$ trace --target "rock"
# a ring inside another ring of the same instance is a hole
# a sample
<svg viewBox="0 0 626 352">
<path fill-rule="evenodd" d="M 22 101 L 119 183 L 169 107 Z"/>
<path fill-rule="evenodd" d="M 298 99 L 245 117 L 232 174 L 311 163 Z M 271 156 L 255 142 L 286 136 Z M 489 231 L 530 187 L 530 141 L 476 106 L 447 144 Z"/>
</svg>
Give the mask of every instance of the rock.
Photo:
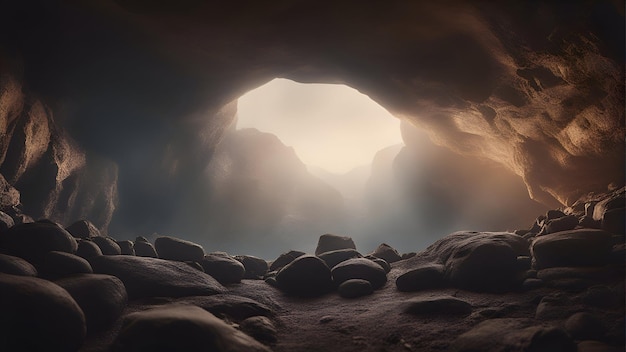
<svg viewBox="0 0 626 352">
<path fill-rule="evenodd" d="M 322 253 L 317 256 L 324 261 L 327 265 L 331 269 L 338 264 L 346 260 L 353 258 L 361 258 L 362 256 L 360 253 L 353 249 L 338 249 L 340 250 L 335 250 Z"/>
<path fill-rule="evenodd" d="M 121 252 L 122 255 L 130 255 L 134 256 L 135 254 L 134 245 L 132 241 L 128 240 L 123 240 L 121 241 L 117 241 L 118 246 L 119 245 Z"/>
<path fill-rule="evenodd" d="M 382 267 L 368 259 L 362 258 L 354 258 L 345 261 L 335 266 L 331 272 L 333 280 L 337 286 L 345 281 L 351 279 L 361 279 L 369 281 L 374 289 L 377 289 L 383 286 L 387 280 L 386 273 Z"/>
<path fill-rule="evenodd" d="M 607 263 L 612 246 L 611 234 L 602 230 L 584 229 L 559 232 L 538 237 L 533 242 L 531 248 L 535 266 L 537 268 L 580 266 L 600 266 Z"/>
<path fill-rule="evenodd" d="M 517 288 L 521 283 L 518 278 L 519 271 L 516 257 L 529 254 L 527 241 L 523 238 L 512 233 L 500 232 L 455 232 L 437 241 L 426 249 L 422 255 L 438 263 L 442 263 L 445 267 L 448 284 L 455 287 L 481 292 L 500 292 Z"/>
<path fill-rule="evenodd" d="M 626 222 L 625 208 L 619 208 L 615 209 L 607 210 L 604 214 L 602 218 L 601 224 L 601 228 L 606 231 L 617 234 L 624 235 L 625 232 Z"/>
<path fill-rule="evenodd" d="M 76 254 L 81 257 L 87 259 L 97 256 L 104 255 L 103 254 L 100 248 L 97 244 L 90 240 L 77 240 L 78 246 Z"/>
<path fill-rule="evenodd" d="M 243 320 L 239 325 L 241 331 L 261 342 L 266 343 L 273 343 L 277 341 L 277 332 L 275 327 L 271 320 L 266 317 L 262 316 L 256 316 Z"/>
<path fill-rule="evenodd" d="M 595 316 L 586 312 L 579 312 L 571 316 L 565 321 L 564 326 L 565 330 L 576 340 L 598 340 L 602 338 L 606 332 L 603 322 Z"/>
<path fill-rule="evenodd" d="M 625 188 L 623 186 L 622 188 L 609 195 L 595 204 L 593 211 L 593 217 L 595 220 L 602 221 L 606 212 L 612 210 L 626 207 Z"/>
<path fill-rule="evenodd" d="M 243 264 L 232 257 L 228 257 L 211 254 L 205 255 L 199 263 L 203 268 L 205 273 L 210 275 L 222 284 L 237 283 L 243 279 L 245 272 L 245 268 Z"/>
<path fill-rule="evenodd" d="M 588 288 L 583 294 L 581 298 L 584 304 L 590 306 L 595 307 L 610 308 L 615 306 L 622 301 L 622 297 L 611 290 L 609 287 L 601 285 L 597 285 Z"/>
<path fill-rule="evenodd" d="M 562 279 L 583 279 L 592 282 L 597 282 L 604 281 L 610 278 L 612 274 L 610 268 L 604 267 L 551 267 L 553 268 L 548 268 L 537 271 L 537 278 L 547 281 L 554 281 Z"/>
<path fill-rule="evenodd" d="M 15 223 L 13 219 L 7 214 L 1 211 L 0 212 L 0 234 L 1 234 L 6 231 L 10 228 L 15 225 Z"/>
<path fill-rule="evenodd" d="M 85 317 L 81 309 L 67 291 L 55 284 L 46 280 L 30 277 L 0 274 L 0 291 L 2 295 L 0 302 L 0 311 L 2 315 L 0 322 L 0 345 L 4 351 L 61 351 L 74 352 L 78 350 L 82 344 L 86 335 Z"/>
<path fill-rule="evenodd" d="M 146 240 L 140 240 L 140 237 L 138 237 L 134 244 L 135 255 L 141 257 L 145 257 L 158 258 L 158 255 L 153 245 Z"/>
<path fill-rule="evenodd" d="M 245 274 L 244 278 L 249 279 L 262 279 L 268 271 L 269 267 L 267 262 L 263 259 L 254 256 L 246 255 L 239 255 L 234 257 L 235 259 L 239 261 L 244 265 L 245 269 Z"/>
<path fill-rule="evenodd" d="M 85 314 L 87 329 L 90 332 L 98 331 L 109 327 L 120 317 L 126 306 L 128 299 L 125 287 L 121 280 L 114 276 L 98 274 L 81 274 L 69 277 L 55 281 L 55 283 L 65 289 L 75 300 Z"/>
<path fill-rule="evenodd" d="M 217 294 L 209 296 L 196 296 L 180 298 L 175 301 L 177 303 L 188 304 L 200 307 L 215 315 L 220 318 L 232 321 L 240 321 L 255 316 L 266 316 L 271 317 L 275 313 L 266 305 L 249 298 L 230 294 Z"/>
<path fill-rule="evenodd" d="M 403 261 L 404 260 L 409 259 L 416 256 L 418 254 L 415 252 L 410 252 L 408 253 L 403 253 L 401 257 Z"/>
<path fill-rule="evenodd" d="M 428 265 L 424 265 L 408 271 L 401 275 L 396 280 L 396 285 L 398 290 L 406 292 L 412 291 L 416 291 L 441 287 L 445 285 L 445 268 L 443 265 L 433 264 Z"/>
<path fill-rule="evenodd" d="M 373 293 L 373 289 L 371 284 L 369 281 L 361 279 L 350 279 L 345 281 L 339 285 L 338 290 L 340 296 L 346 298 L 355 298 L 371 294 Z"/>
<path fill-rule="evenodd" d="M 41 263 L 45 254 L 50 251 L 59 251 L 73 253 L 77 250 L 77 243 L 70 233 L 56 225 L 45 223 L 37 222 L 35 223 L 20 224 L 11 228 L 0 237 L 0 248 L 4 248 L 8 254 L 20 257 L 35 265 Z"/>
<path fill-rule="evenodd" d="M 473 328 L 459 336 L 450 346 L 450 350 L 459 352 L 482 351 L 498 352 L 513 351 L 545 351 L 576 352 L 576 345 L 571 339 L 566 332 L 561 329 L 552 326 L 538 325 L 530 319 L 499 318 L 483 321 Z"/>
<path fill-rule="evenodd" d="M 44 257 L 40 271 L 42 276 L 48 279 L 56 279 L 76 274 L 88 274 L 93 273 L 92 267 L 87 260 L 76 255 L 70 253 L 55 251 L 49 251 Z"/>
<path fill-rule="evenodd" d="M 294 250 L 290 250 L 289 252 L 281 254 L 277 259 L 272 262 L 269 268 L 269 271 L 277 271 L 297 258 L 301 256 L 307 254 L 304 252 Z"/>
<path fill-rule="evenodd" d="M 563 211 L 555 209 L 551 210 L 548 210 L 546 213 L 545 220 L 552 220 L 561 218 L 566 216 L 566 215 Z"/>
<path fill-rule="evenodd" d="M 103 255 L 121 255 L 121 249 L 115 240 L 109 237 L 97 236 L 90 239 L 100 248 Z"/>
<path fill-rule="evenodd" d="M 37 271 L 35 267 L 31 264 L 25 260 L 21 258 L 0 253 L 0 273 L 15 275 L 24 276 L 28 276 L 37 277 Z"/>
<path fill-rule="evenodd" d="M 284 267 L 277 273 L 276 278 L 277 283 L 280 289 L 290 294 L 300 296 L 316 296 L 328 292 L 332 287 L 331 271 L 323 260 L 315 256 L 305 255 L 296 259 Z"/>
<path fill-rule="evenodd" d="M 375 258 L 368 258 L 372 261 L 377 264 L 381 266 L 386 273 L 389 273 L 391 270 L 391 266 L 386 260 L 379 258 L 373 257 Z"/>
<path fill-rule="evenodd" d="M 209 275 L 192 268 L 185 263 L 154 258 L 127 256 L 117 255 L 119 256 L 106 256 L 94 257 L 89 260 L 95 273 L 112 275 L 117 277 L 124 283 L 130 300 L 145 297 L 178 297 L 198 295 L 208 295 L 227 292 L 225 288 Z"/>
<path fill-rule="evenodd" d="M 578 224 L 579 222 L 577 217 L 573 215 L 569 215 L 556 218 L 550 219 L 546 221 L 542 230 L 538 235 L 542 235 L 565 231 L 574 229 Z"/>
<path fill-rule="evenodd" d="M 315 255 L 318 255 L 322 253 L 342 249 L 357 249 L 351 237 L 344 237 L 336 235 L 330 234 L 324 234 L 319 237 L 318 243 L 315 251 Z"/>
<path fill-rule="evenodd" d="M 122 327 L 112 347 L 113 352 L 185 351 L 189 352 L 202 351 L 229 352 L 266 352 L 270 350 L 249 336 L 227 324 L 208 312 L 198 307 L 186 305 L 169 305 L 166 306 L 130 314 L 125 317 Z"/>
<path fill-rule="evenodd" d="M 576 312 L 578 309 L 567 296 L 560 294 L 556 294 L 543 297 L 537 307 L 535 315 L 535 319 L 540 320 L 554 320 L 565 319 Z"/>
<path fill-rule="evenodd" d="M 472 305 L 466 301 L 450 296 L 437 296 L 433 297 L 418 297 L 410 299 L 404 302 L 404 312 L 415 315 L 432 315 L 430 314 L 439 315 L 469 315 L 472 311 Z"/>
<path fill-rule="evenodd" d="M 94 237 L 101 236 L 100 232 L 90 221 L 86 220 L 79 220 L 70 225 L 66 229 L 70 234 L 76 238 L 87 239 Z"/>
<path fill-rule="evenodd" d="M 370 254 L 374 256 L 383 259 L 389 263 L 393 263 L 397 261 L 402 260 L 402 256 L 397 252 L 397 250 L 385 243 L 382 243 Z"/>
<path fill-rule="evenodd" d="M 623 347 L 617 347 L 608 345 L 599 341 L 594 341 L 588 340 L 586 341 L 582 341 L 578 343 L 577 348 L 577 352 L 623 352 Z"/>
<path fill-rule="evenodd" d="M 177 238 L 166 236 L 156 238 L 154 246 L 159 257 L 163 259 L 181 261 L 201 261 L 205 254 L 204 249 L 199 245 L 195 243 Z"/>
</svg>

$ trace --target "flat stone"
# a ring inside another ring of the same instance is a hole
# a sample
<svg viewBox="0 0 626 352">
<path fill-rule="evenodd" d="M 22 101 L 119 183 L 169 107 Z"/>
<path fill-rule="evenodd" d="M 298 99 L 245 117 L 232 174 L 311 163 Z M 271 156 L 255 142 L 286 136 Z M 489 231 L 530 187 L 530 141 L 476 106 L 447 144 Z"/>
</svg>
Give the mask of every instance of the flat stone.
<svg viewBox="0 0 626 352">
<path fill-rule="evenodd" d="M 122 327 L 113 345 L 112 352 L 132 352 L 174 351 L 199 352 L 209 351 L 222 352 L 269 352 L 268 348 L 244 333 L 227 324 L 212 314 L 199 307 L 187 305 L 170 305 L 130 314 L 125 317 Z"/>
<path fill-rule="evenodd" d="M 383 268 L 379 265 L 366 258 L 353 258 L 340 263 L 331 270 L 333 280 L 337 286 L 346 281 L 352 279 L 361 279 L 369 281 L 374 289 L 377 289 L 383 286 L 387 280 L 386 274 Z"/>
<path fill-rule="evenodd" d="M 128 300 L 127 292 L 123 283 L 116 276 L 97 274 L 80 274 L 54 281 L 55 283 L 65 289 L 74 299 L 81 308 L 84 313 L 86 318 L 87 328 L 89 332 L 98 331 L 107 328 L 117 320 L 123 312 Z"/>
<path fill-rule="evenodd" d="M 21 258 L 0 253 L 0 273 L 23 276 L 27 276 L 36 277 L 38 273 L 35 267 L 31 264 L 25 260 Z"/>
<path fill-rule="evenodd" d="M 165 260 L 156 258 L 140 257 L 117 255 L 119 256 L 103 256 L 91 258 L 90 262 L 95 273 L 112 275 L 117 277 L 124 283 L 130 300 L 142 297 L 178 297 L 200 295 L 209 295 L 226 292 L 225 288 L 211 276 L 197 270 L 182 262 Z"/>
<path fill-rule="evenodd" d="M 608 261 L 612 246 L 612 235 L 606 231 L 591 229 L 580 229 L 575 230 L 559 232 L 539 237 L 534 240 L 531 247 L 534 263 L 536 268 L 560 267 L 599 266 L 605 265 Z"/>
<path fill-rule="evenodd" d="M 200 245 L 193 242 L 173 237 L 164 236 L 156 238 L 154 246 L 158 254 L 159 258 L 178 261 L 201 261 L 205 254 L 204 249 Z"/>
<path fill-rule="evenodd" d="M 436 296 L 434 297 L 419 297 L 408 300 L 404 302 L 404 307 L 403 312 L 416 315 L 468 315 L 472 312 L 472 305 L 466 301 L 450 296 Z"/>
<path fill-rule="evenodd" d="M 0 302 L 0 311 L 2 315 L 0 322 L 0 337 L 1 345 L 4 351 L 60 351 L 74 352 L 78 350 L 83 343 L 86 333 L 85 317 L 82 310 L 69 293 L 58 285 L 46 280 L 31 277 L 0 274 L 0 291 L 2 295 Z"/>
</svg>

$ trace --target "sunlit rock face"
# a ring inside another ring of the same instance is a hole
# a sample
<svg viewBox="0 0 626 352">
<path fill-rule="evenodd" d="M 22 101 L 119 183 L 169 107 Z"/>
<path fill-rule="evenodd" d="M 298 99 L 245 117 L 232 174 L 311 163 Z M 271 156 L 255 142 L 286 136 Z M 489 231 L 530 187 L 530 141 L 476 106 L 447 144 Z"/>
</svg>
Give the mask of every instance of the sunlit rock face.
<svg viewBox="0 0 626 352">
<path fill-rule="evenodd" d="M 34 112 L 29 119 L 50 115 L 46 108 L 62 114 L 62 124 L 81 148 L 113 158 L 120 166 L 120 209 L 126 222 L 145 224 L 165 223 L 184 197 L 180 190 L 199 181 L 233 115 L 222 113 L 234 99 L 278 76 L 305 82 L 345 83 L 368 95 L 392 113 L 426 130 L 434 141 L 466 156 L 492 160 L 522 177 L 532 198 L 549 205 L 570 204 L 586 192 L 600 192 L 624 183 L 624 4 L 610 1 L 568 3 L 507 1 L 491 2 L 411 2 L 401 1 L 297 2 L 286 4 L 239 2 L 225 5 L 193 1 L 101 1 L 80 2 L 15 1 L 2 10 L 0 56 L 23 61 L 25 83 L 42 97 L 43 105 L 32 99 L 23 109 Z M 63 170 L 75 170 L 77 164 L 57 162 L 58 155 L 31 141 L 28 157 L 10 169 L 9 182 L 39 155 L 64 165 Z M 15 94 L 2 99 L 3 115 L 15 100 Z M 36 132 L 44 138 L 49 132 L 44 128 Z M 61 150 L 75 150 L 67 144 Z"/>
</svg>

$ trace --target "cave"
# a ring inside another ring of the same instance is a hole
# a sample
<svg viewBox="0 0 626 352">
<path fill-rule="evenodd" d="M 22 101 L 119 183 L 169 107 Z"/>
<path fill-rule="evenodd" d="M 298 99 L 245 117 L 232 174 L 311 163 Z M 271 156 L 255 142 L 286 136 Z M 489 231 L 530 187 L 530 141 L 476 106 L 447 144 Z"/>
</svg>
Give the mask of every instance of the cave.
<svg viewBox="0 0 626 352">
<path fill-rule="evenodd" d="M 246 0 L 227 3 L 192 0 L 133 0 L 59 1 L 27 0 L 0 4 L 0 312 L 0 350 L 15 351 L 443 351 L 616 351 L 624 348 L 625 178 L 624 3 L 610 0 L 567 1 L 369 1 L 260 3 Z M 332 179 L 315 176 L 289 147 L 273 134 L 236 128 L 238 98 L 278 78 L 301 83 L 341 84 L 358 90 L 399 120 L 403 146 L 380 150 L 372 160 L 364 199 L 369 212 L 346 225 L 345 199 Z"/>
</svg>

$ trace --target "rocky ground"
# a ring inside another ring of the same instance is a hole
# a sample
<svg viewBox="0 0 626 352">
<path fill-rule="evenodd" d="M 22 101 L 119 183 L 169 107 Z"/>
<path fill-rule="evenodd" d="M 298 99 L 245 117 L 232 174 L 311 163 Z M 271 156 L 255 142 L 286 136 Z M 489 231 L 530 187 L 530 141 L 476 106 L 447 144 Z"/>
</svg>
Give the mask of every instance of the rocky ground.
<svg viewBox="0 0 626 352">
<path fill-rule="evenodd" d="M 315 253 L 308 254 L 292 250 L 269 262 L 252 256 L 234 256 L 220 252 L 206 253 L 201 246 L 181 239 L 163 236 L 152 243 L 139 236 L 135 241 L 118 241 L 103 235 L 89 221 L 79 221 L 65 228 L 46 220 L 32 221 L 18 212 L 0 214 L 0 351 L 463 351 L 622 351 L 625 345 L 624 278 L 624 188 L 602 196 L 590 196 L 565 209 L 549 211 L 527 229 L 510 232 L 457 232 L 444 237 L 420 253 L 401 253 L 383 243 L 372 254 L 359 253 L 351 238 L 332 235 L 321 235 Z"/>
</svg>

